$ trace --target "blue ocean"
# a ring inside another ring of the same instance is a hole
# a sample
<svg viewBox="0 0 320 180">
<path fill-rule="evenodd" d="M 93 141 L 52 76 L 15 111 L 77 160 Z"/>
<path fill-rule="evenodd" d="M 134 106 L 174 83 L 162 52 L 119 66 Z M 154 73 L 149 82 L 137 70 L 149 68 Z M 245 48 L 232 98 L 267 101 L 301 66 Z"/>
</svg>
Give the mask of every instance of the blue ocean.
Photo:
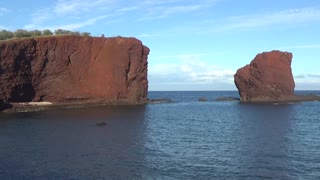
<svg viewBox="0 0 320 180">
<path fill-rule="evenodd" d="M 13 113 L 0 113 L 0 179 L 20 180 L 39 179 L 85 179 L 120 179 L 147 179 L 184 179 L 285 179 L 320 179 L 320 102 L 307 102 L 287 104 L 245 104 L 234 101 L 214 101 L 219 97 L 238 97 L 238 93 L 234 91 L 222 91 L 156 92 L 149 92 L 149 98 L 169 98 L 172 102 L 141 105 L 131 105 L 98 107 L 75 109 L 52 110 L 39 112 Z M 307 94 L 311 93 L 320 95 L 320 91 L 299 91 L 298 94 Z M 198 101 L 203 97 L 208 101 Z"/>
</svg>

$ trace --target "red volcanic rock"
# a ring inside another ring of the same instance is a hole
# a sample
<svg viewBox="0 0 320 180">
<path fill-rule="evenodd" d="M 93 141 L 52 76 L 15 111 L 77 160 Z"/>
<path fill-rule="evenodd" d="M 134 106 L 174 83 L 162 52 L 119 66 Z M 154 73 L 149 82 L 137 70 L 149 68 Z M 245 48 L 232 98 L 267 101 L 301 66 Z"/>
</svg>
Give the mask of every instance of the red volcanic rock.
<svg viewBox="0 0 320 180">
<path fill-rule="evenodd" d="M 292 73 L 291 67 L 292 57 L 292 53 L 287 52 L 275 51 L 266 52 L 259 54 L 254 58 L 250 64 L 243 67 L 238 70 L 234 76 L 234 80 L 239 92 L 241 102 L 270 102 L 285 101 L 289 101 L 294 98 L 294 91 L 295 85 Z"/>
<path fill-rule="evenodd" d="M 44 37 L 21 39 L 5 41 L 0 41 L 0 99 L 10 102 L 28 102 L 33 101 L 38 102 L 42 101 L 59 102 L 93 102 L 116 103 L 145 103 L 147 99 L 148 86 L 147 73 L 147 58 L 149 50 L 142 42 L 134 38 L 124 38 L 120 37 L 110 38 L 71 36 L 54 36 L 50 37 Z"/>
</svg>

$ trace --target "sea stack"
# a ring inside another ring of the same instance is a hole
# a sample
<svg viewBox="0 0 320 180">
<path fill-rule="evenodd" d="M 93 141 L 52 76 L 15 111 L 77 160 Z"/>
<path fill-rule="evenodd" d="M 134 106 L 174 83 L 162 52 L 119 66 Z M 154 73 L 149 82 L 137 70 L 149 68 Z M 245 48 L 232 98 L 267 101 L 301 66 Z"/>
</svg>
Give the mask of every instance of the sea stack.
<svg viewBox="0 0 320 180">
<path fill-rule="evenodd" d="M 296 99 L 294 95 L 295 82 L 292 74 L 291 65 L 293 55 L 289 52 L 283 52 L 275 50 L 270 52 L 264 52 L 259 54 L 252 60 L 250 64 L 243 67 L 239 69 L 234 76 L 234 81 L 240 95 L 240 102 L 275 102 L 288 101 Z"/>
<path fill-rule="evenodd" d="M 147 59 L 149 52 L 149 48 L 143 45 L 142 42 L 134 38 L 112 37 L 114 38 L 76 36 L 68 35 L 43 37 L 19 39 L 0 41 L 0 100 L 7 102 L 40 102 L 45 101 L 61 103 L 92 103 L 96 102 L 111 103 L 126 103 L 130 104 L 145 103 L 147 100 L 148 84 L 147 75 Z"/>
</svg>

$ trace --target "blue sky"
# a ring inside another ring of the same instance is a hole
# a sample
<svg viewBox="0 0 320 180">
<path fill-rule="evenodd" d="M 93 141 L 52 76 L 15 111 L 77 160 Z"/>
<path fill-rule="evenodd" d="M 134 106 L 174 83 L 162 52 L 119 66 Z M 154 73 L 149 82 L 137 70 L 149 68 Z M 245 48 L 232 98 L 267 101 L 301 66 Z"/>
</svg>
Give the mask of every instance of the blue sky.
<svg viewBox="0 0 320 180">
<path fill-rule="evenodd" d="M 90 32 L 94 35 L 117 36 L 117 35 L 135 37 L 141 40 L 151 51 L 148 59 L 149 65 L 149 90 L 235 90 L 236 88 L 233 82 L 233 75 L 237 69 L 249 63 L 254 58 L 256 54 L 264 51 L 279 50 L 292 52 L 294 56 L 292 68 L 296 83 L 296 89 L 304 90 L 305 89 L 320 90 L 320 0 L 263 0 L 259 1 L 245 0 L 121 0 L 49 0 L 35 1 L 1 0 L 0 5 L 0 29 L 14 30 L 19 29 L 44 29 L 48 28 L 52 30 L 59 28 Z"/>
</svg>

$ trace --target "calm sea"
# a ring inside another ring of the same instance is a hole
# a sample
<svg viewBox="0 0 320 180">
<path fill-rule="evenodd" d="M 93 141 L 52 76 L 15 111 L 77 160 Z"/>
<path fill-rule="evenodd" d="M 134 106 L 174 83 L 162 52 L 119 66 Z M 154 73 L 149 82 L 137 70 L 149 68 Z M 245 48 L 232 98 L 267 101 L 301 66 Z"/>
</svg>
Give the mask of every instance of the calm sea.
<svg viewBox="0 0 320 180">
<path fill-rule="evenodd" d="M 237 92 L 231 91 L 223 92 L 149 92 L 149 98 L 169 98 L 174 101 L 169 103 L 141 105 L 137 106 L 114 106 L 94 108 L 55 110 L 40 112 L 26 113 L 0 114 L 0 179 L 105 179 L 244 179 L 320 179 L 320 102 L 306 102 L 294 104 L 242 104 L 235 101 L 223 102 L 214 101 L 215 98 L 222 96 L 238 96 Z M 201 96 L 209 100 L 205 102 L 197 101 Z M 320 91 L 310 92 L 320 95 Z M 309 92 L 298 92 L 304 94 Z"/>
</svg>

